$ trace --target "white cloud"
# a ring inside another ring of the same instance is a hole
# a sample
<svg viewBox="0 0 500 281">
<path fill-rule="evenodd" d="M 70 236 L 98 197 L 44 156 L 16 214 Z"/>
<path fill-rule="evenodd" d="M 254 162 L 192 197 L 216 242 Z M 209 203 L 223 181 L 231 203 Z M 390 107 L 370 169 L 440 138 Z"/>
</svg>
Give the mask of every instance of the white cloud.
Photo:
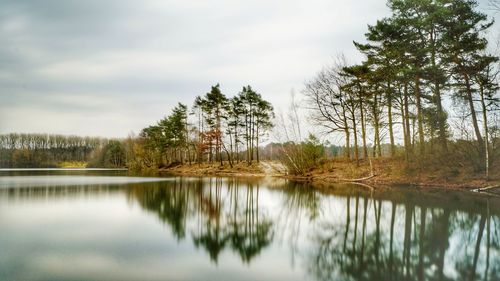
<svg viewBox="0 0 500 281">
<path fill-rule="evenodd" d="M 32 1 L 1 0 L 0 5 L 0 37 L 4 40 L 0 48 L 0 134 L 11 131 L 85 134 L 124 137 L 132 130 L 136 131 L 162 117 L 179 101 L 191 105 L 193 98 L 208 91 L 211 85 L 219 82 L 227 95 L 231 96 L 237 93 L 243 85 L 250 84 L 278 108 L 286 108 L 290 89 L 301 90 L 304 81 L 312 76 L 323 66 L 329 63 L 334 55 L 343 52 L 353 60 L 360 59 L 351 40 L 362 40 L 368 25 L 389 13 L 384 0 L 344 0 L 214 1 L 112 0 L 66 1 L 62 0 Z"/>
</svg>

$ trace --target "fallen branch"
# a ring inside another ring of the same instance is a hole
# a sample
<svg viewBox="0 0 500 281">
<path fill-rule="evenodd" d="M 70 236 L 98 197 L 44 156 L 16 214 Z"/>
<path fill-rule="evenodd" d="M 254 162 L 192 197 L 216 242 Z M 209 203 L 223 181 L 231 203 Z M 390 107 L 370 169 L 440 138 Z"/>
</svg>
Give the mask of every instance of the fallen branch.
<svg viewBox="0 0 500 281">
<path fill-rule="evenodd" d="M 366 177 L 355 179 L 344 179 L 340 178 L 338 179 L 339 181 L 350 182 L 360 182 L 365 181 L 372 178 L 376 176 L 377 175 L 371 175 Z"/>
<path fill-rule="evenodd" d="M 372 191 L 376 190 L 375 189 L 375 188 L 369 185 L 363 183 L 357 182 L 353 182 L 354 185 L 357 185 L 368 188 L 369 189 Z"/>
<path fill-rule="evenodd" d="M 326 180 L 331 179 L 330 184 L 332 182 L 339 183 L 344 182 L 348 182 L 357 185 L 365 187 L 371 190 L 371 191 L 375 190 L 375 188 L 367 184 L 361 182 L 367 180 L 376 176 L 377 175 L 371 175 L 363 178 L 353 179 L 340 179 L 334 176 L 327 176 L 315 177 L 315 179 L 324 180 Z"/>
<path fill-rule="evenodd" d="M 500 185 L 491 185 L 493 186 L 488 186 L 483 188 L 479 188 L 472 190 L 475 192 L 486 192 L 491 189 L 500 188 Z"/>
</svg>

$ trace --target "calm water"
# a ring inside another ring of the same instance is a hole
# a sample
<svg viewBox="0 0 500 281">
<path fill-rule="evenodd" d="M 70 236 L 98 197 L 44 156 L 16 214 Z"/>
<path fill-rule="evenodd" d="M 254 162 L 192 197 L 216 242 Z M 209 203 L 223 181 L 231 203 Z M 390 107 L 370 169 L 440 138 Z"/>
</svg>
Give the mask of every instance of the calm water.
<svg viewBox="0 0 500 281">
<path fill-rule="evenodd" d="M 385 189 L 375 191 L 351 185 L 336 185 L 319 190 L 304 184 L 268 179 L 149 177 L 127 177 L 124 171 L 43 171 L 0 171 L 0 280 L 500 280 L 500 199 L 465 192 L 419 191 L 413 188 Z"/>
</svg>

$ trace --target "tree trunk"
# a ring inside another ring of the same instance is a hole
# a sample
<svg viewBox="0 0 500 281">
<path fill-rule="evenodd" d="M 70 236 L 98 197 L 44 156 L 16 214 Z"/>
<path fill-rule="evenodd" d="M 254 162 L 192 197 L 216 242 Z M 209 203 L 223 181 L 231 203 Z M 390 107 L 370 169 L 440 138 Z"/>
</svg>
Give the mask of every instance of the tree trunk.
<svg viewBox="0 0 500 281">
<path fill-rule="evenodd" d="M 405 121 L 404 119 L 406 130 L 406 134 L 405 143 L 406 149 L 405 147 L 406 153 L 406 158 L 408 162 L 409 158 L 410 154 L 412 154 L 411 143 L 411 138 L 410 123 L 409 118 L 410 120 L 409 111 L 408 90 L 408 84 L 409 83 L 405 82 L 404 87 L 404 109 Z"/>
<path fill-rule="evenodd" d="M 228 132 L 229 139 L 230 149 L 230 155 L 228 155 L 228 158 L 234 159 L 234 150 L 233 141 L 233 137 L 231 133 L 232 132 Z"/>
<path fill-rule="evenodd" d="M 353 106 L 352 113 L 352 121 L 353 127 L 354 145 L 354 156 L 356 163 L 357 166 L 359 166 L 359 157 L 358 144 L 357 131 L 357 127 L 355 115 L 355 110 Z"/>
<path fill-rule="evenodd" d="M 365 123 L 364 108 L 362 100 L 360 98 L 360 109 L 361 125 L 362 135 L 363 153 L 363 158 L 366 159 L 368 158 L 368 152 L 366 142 L 366 136 Z"/>
<path fill-rule="evenodd" d="M 418 74 L 415 79 L 415 95 L 416 99 L 417 115 L 418 126 L 419 146 L 419 151 L 420 155 L 423 155 L 425 151 L 425 142 L 423 124 L 423 118 L 421 101 L 420 84 L 420 78 Z"/>
<path fill-rule="evenodd" d="M 342 110 L 343 115 L 344 129 L 346 144 L 344 154 L 346 158 L 347 159 L 351 159 L 350 154 L 350 133 L 347 119 L 346 114 L 344 106 Z"/>
<path fill-rule="evenodd" d="M 381 147 L 380 128 L 380 119 L 378 107 L 378 94 L 374 94 L 374 117 L 375 141 L 376 155 L 381 158 Z"/>
<path fill-rule="evenodd" d="M 406 127 L 406 117 L 404 103 L 403 98 L 401 101 L 401 106 L 400 110 L 401 112 L 401 116 L 402 120 L 401 120 L 403 132 L 403 141 L 405 152 L 405 159 L 408 163 L 409 157 L 408 150 L 409 148 L 408 143 L 408 139 Z"/>
<path fill-rule="evenodd" d="M 238 128 L 236 124 L 235 127 L 234 138 L 235 148 L 236 160 L 238 164 L 240 162 L 239 153 L 239 145 L 238 132 Z M 236 122 L 238 122 L 237 120 Z"/>
<path fill-rule="evenodd" d="M 259 127 L 257 123 L 256 130 L 256 149 L 255 147 L 256 151 L 256 160 L 258 164 L 260 162 L 259 155 Z"/>
<path fill-rule="evenodd" d="M 250 154 L 250 162 L 252 162 L 254 158 L 254 149 L 255 131 L 255 118 L 252 113 L 251 117 L 251 121 L 250 123 L 251 129 L 250 146 L 251 153 Z"/>
<path fill-rule="evenodd" d="M 233 160 L 230 153 L 224 144 L 222 142 L 222 146 L 225 151 L 227 155 L 229 164 L 232 169 L 233 167 Z M 220 158 L 222 159 L 222 157 Z M 220 161 L 222 162 L 222 160 Z"/>
<path fill-rule="evenodd" d="M 344 156 L 347 158 L 345 159 L 350 159 L 350 133 L 348 127 L 346 126 L 344 130 L 346 143 L 345 147 Z"/>
<path fill-rule="evenodd" d="M 466 84 L 467 96 L 467 100 L 469 104 L 471 116 L 475 133 L 476 135 L 477 141 L 481 155 L 482 156 L 484 151 L 483 144 L 483 139 L 481 135 L 479 127 L 475 109 L 472 95 L 472 91 L 470 83 L 470 81 L 467 75 L 464 75 L 465 82 Z"/>
<path fill-rule="evenodd" d="M 387 97 L 388 115 L 388 124 L 390 143 L 390 151 L 391 157 L 395 157 L 395 145 L 394 138 L 392 114 L 392 96 L 390 83 L 388 83 L 388 90 L 389 92 Z"/>
<path fill-rule="evenodd" d="M 439 129 L 438 136 L 440 145 L 442 149 L 445 154 L 448 150 L 447 144 L 446 129 L 446 115 L 443 109 L 442 104 L 442 100 L 440 88 L 440 83 L 437 75 L 435 75 L 434 84 L 434 102 L 435 102 L 438 114 L 438 131 Z M 431 62 L 434 69 L 436 69 L 436 55 L 435 40 L 436 36 L 434 26 L 431 32 Z"/>
<path fill-rule="evenodd" d="M 250 130 L 250 121 L 249 123 L 250 116 L 247 114 L 245 117 L 245 131 L 246 137 L 245 135 L 246 147 L 246 157 L 247 163 L 249 166 L 251 162 L 250 157 L 251 150 L 250 145 L 250 137 L 251 139 Z"/>
<path fill-rule="evenodd" d="M 487 109 L 484 97 L 484 88 L 481 84 L 480 89 L 480 94 L 482 110 L 483 118 L 484 135 L 485 153 L 485 170 L 487 180 L 489 177 L 489 168 L 490 170 L 489 163 L 489 146 L 488 133 L 489 135 L 488 128 L 488 122 Z"/>
</svg>

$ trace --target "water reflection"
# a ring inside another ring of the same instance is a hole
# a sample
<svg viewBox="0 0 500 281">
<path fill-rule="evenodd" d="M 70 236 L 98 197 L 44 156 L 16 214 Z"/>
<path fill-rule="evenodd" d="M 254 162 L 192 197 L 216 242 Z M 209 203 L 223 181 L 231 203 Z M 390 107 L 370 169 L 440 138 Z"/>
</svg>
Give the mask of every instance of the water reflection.
<svg viewBox="0 0 500 281">
<path fill-rule="evenodd" d="M 167 188 L 161 185 L 151 186 L 147 188 L 135 187 L 128 190 L 130 198 L 136 199 L 143 208 L 157 215 L 160 220 L 169 225 L 173 234 L 178 240 L 186 238 L 188 222 L 194 222 L 195 226 L 189 231 L 195 246 L 204 249 L 209 255 L 211 260 L 216 263 L 221 252 L 226 249 L 230 249 L 238 254 L 243 262 L 248 263 L 259 254 L 261 250 L 270 244 L 273 238 L 272 221 L 266 216 L 259 212 L 259 185 L 247 181 L 243 189 L 239 180 L 233 179 L 212 178 L 206 179 L 186 180 L 182 178 L 178 178 Z"/>
<path fill-rule="evenodd" d="M 487 199 L 472 202 L 468 205 L 454 205 L 445 201 L 440 203 L 431 201 L 407 199 L 401 204 L 394 200 L 385 200 L 367 197 L 349 195 L 344 199 L 345 217 L 342 221 L 323 217 L 321 226 L 315 234 L 313 255 L 310 264 L 311 271 L 318 280 L 483 280 L 500 280 L 500 262 L 498 236 L 498 207 L 492 214 L 491 202 Z"/>
<path fill-rule="evenodd" d="M 190 181 L 177 180 L 170 188 L 138 188 L 131 191 L 145 209 L 155 212 L 161 220 L 169 224 L 177 238 L 185 238 L 188 218 L 196 219 L 195 227 L 192 231 L 192 238 L 195 245 L 206 250 L 215 263 L 220 253 L 227 248 L 238 253 L 243 262 L 248 263 L 273 241 L 275 231 L 287 236 L 287 242 L 298 243 L 298 239 L 312 239 L 307 269 L 319 280 L 500 280 L 500 262 L 498 236 L 498 207 L 492 210 L 490 198 L 457 198 L 441 201 L 443 194 L 425 194 L 419 197 L 415 192 L 410 194 L 400 191 L 389 191 L 397 194 L 388 197 L 382 194 L 376 196 L 360 190 L 345 194 L 346 187 L 339 193 L 328 194 L 317 192 L 302 184 L 290 183 L 280 191 L 282 212 L 273 216 L 265 216 L 259 209 L 259 184 L 251 182 L 242 183 L 234 179 L 213 179 Z M 308 224 L 313 226 L 310 233 L 299 232 Z M 332 214 L 321 211 L 336 210 Z M 458 193 L 451 196 L 465 195 Z"/>
<path fill-rule="evenodd" d="M 163 231 L 168 231 L 178 244 L 188 242 L 199 251 L 185 253 L 193 257 L 203 254 L 215 269 L 225 263 L 233 256 L 239 258 L 239 264 L 231 264 L 232 268 L 240 266 L 249 270 L 258 261 L 275 265 L 277 259 L 287 259 L 289 266 L 272 268 L 277 272 L 297 271 L 296 279 L 319 280 L 500 280 L 500 200 L 461 192 L 419 191 L 412 189 L 388 189 L 372 191 L 348 185 L 335 185 L 323 190 L 313 188 L 306 184 L 283 181 L 268 182 L 257 179 L 217 178 L 177 178 L 162 182 L 148 182 L 119 185 L 100 184 L 96 185 L 8 188 L 0 191 L 0 200 L 14 204 L 20 200 L 59 199 L 69 195 L 125 195 L 127 204 L 136 204 L 145 212 L 164 225 Z M 265 277 L 267 272 L 260 272 L 255 268 L 254 277 Z M 222 261 L 221 257 L 228 253 L 232 255 Z M 181 246 L 176 251 L 184 251 Z"/>
</svg>

